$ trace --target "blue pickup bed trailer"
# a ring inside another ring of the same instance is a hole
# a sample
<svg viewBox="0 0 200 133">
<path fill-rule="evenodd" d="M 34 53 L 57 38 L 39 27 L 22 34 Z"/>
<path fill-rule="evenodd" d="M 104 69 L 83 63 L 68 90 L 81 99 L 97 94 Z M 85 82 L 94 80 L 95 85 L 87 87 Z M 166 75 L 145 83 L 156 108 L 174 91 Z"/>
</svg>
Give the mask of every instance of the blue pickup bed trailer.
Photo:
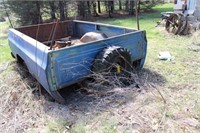
<svg viewBox="0 0 200 133">
<path fill-rule="evenodd" d="M 55 40 L 57 39 L 64 38 L 69 36 L 79 38 L 86 33 L 93 31 L 98 31 L 105 34 L 108 38 L 78 45 L 67 46 L 63 48 L 56 50 L 52 50 L 46 42 L 49 42 L 52 35 L 52 31 L 55 23 L 51 23 L 35 25 L 27 26 L 19 28 L 13 29 L 14 28 L 9 29 L 9 33 L 8 38 L 10 47 L 12 52 L 12 56 L 19 62 L 23 62 L 27 67 L 29 71 L 47 91 L 56 101 L 60 102 L 64 102 L 64 98 L 60 95 L 59 90 L 64 88 L 70 85 L 78 82 L 82 80 L 86 77 L 91 74 L 94 63 L 97 57 L 108 49 L 114 49 L 115 51 L 120 48 L 124 50 L 124 49 L 130 53 L 130 61 L 131 65 L 137 68 L 142 68 L 145 60 L 147 48 L 146 32 L 141 30 L 135 30 L 133 29 L 96 23 L 81 21 L 74 20 L 68 21 L 59 22 L 55 34 Z"/>
</svg>

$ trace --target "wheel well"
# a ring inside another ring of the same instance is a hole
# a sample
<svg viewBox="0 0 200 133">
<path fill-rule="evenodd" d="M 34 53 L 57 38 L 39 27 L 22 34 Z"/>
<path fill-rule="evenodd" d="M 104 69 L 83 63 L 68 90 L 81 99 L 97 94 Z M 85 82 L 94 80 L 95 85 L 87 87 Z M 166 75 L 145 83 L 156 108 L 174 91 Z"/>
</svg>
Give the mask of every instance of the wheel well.
<svg viewBox="0 0 200 133">
<path fill-rule="evenodd" d="M 22 64 L 24 64 L 24 60 L 18 55 L 16 55 L 17 63 Z"/>
<path fill-rule="evenodd" d="M 137 60 L 133 61 L 132 65 L 134 69 L 139 69 L 140 68 L 140 64 L 142 59 Z"/>
</svg>

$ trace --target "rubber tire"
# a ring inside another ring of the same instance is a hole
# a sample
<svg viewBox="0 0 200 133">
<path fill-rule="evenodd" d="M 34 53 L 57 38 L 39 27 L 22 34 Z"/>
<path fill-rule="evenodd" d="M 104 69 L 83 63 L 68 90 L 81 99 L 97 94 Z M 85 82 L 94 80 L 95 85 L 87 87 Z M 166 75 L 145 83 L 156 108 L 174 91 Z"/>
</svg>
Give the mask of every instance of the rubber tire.
<svg viewBox="0 0 200 133">
<path fill-rule="evenodd" d="M 105 49 L 97 55 L 95 60 L 93 64 L 92 70 L 94 73 L 99 74 L 107 73 L 110 75 L 105 74 L 102 76 L 114 76 L 112 72 L 113 66 L 115 65 L 112 65 L 118 63 L 116 64 L 120 65 L 121 71 L 118 75 L 118 77 L 122 77 L 120 79 L 121 83 L 122 81 L 125 85 L 128 81 L 127 80 L 131 75 L 131 73 L 130 73 L 132 69 L 131 62 L 131 54 L 129 50 L 125 48 L 122 48 L 118 46 L 111 46 Z"/>
</svg>

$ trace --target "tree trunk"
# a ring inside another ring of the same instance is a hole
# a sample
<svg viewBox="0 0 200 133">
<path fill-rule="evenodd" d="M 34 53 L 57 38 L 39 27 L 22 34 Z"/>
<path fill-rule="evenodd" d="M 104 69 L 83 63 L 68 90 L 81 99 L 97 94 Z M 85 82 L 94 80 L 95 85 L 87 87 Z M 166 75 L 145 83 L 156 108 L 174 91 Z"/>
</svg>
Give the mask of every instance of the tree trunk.
<svg viewBox="0 0 200 133">
<path fill-rule="evenodd" d="M 51 19 L 54 20 L 56 19 L 55 13 L 56 11 L 56 9 L 54 1 L 49 1 L 49 3 L 51 10 L 50 15 L 51 13 Z"/>
<path fill-rule="evenodd" d="M 122 10 L 122 5 L 121 0 L 119 0 L 119 10 Z"/>
<path fill-rule="evenodd" d="M 98 13 L 101 13 L 101 4 L 99 0 L 98 3 Z"/>
<path fill-rule="evenodd" d="M 104 3 L 106 10 L 107 13 L 109 9 L 108 8 L 108 1 L 105 1 Z"/>
<path fill-rule="evenodd" d="M 108 1 L 108 9 L 109 17 L 112 18 L 111 12 L 112 14 L 112 10 L 111 7 L 112 9 L 111 5 L 112 5 L 111 1 Z"/>
<path fill-rule="evenodd" d="M 65 20 L 66 20 L 68 16 L 68 12 L 67 1 L 64 1 L 64 8 Z"/>
<path fill-rule="evenodd" d="M 87 1 L 87 15 L 91 16 L 91 15 L 90 2 L 91 1 Z"/>
<path fill-rule="evenodd" d="M 60 20 L 63 21 L 66 19 L 65 16 L 65 2 L 63 1 L 59 1 L 59 5 L 60 15 Z"/>
<path fill-rule="evenodd" d="M 129 0 L 126 0 L 125 7 L 125 9 L 128 13 L 129 11 Z"/>
<path fill-rule="evenodd" d="M 78 4 L 78 16 L 83 17 L 81 18 L 85 18 L 85 6 L 84 8 L 85 2 L 83 1 L 79 1 Z"/>
<path fill-rule="evenodd" d="M 115 12 L 114 11 L 114 1 L 110 1 L 110 5 L 111 13 Z"/>
<path fill-rule="evenodd" d="M 134 15 L 134 1 L 130 1 L 130 8 L 129 15 Z"/>
<path fill-rule="evenodd" d="M 140 6 L 141 4 L 140 0 L 138 0 L 138 13 L 140 13 L 140 8 L 141 10 Z"/>
<path fill-rule="evenodd" d="M 37 24 L 42 23 L 42 18 L 40 10 L 41 6 L 40 8 L 40 3 L 41 5 L 40 1 L 36 1 L 34 2 L 36 6 L 35 5 L 36 8 L 35 13 L 34 11 L 31 17 L 32 20 L 31 21 L 32 24 Z"/>
<path fill-rule="evenodd" d="M 96 2 L 93 2 L 92 4 L 93 6 L 93 10 L 94 16 L 99 16 L 97 13 L 96 6 Z"/>
</svg>

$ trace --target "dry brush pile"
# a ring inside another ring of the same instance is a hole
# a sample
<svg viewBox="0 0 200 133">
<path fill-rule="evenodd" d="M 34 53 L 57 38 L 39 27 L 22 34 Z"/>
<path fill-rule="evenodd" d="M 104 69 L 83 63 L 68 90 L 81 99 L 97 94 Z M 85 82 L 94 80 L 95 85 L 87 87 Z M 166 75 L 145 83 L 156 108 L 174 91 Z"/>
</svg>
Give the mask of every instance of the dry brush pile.
<svg viewBox="0 0 200 133">
<path fill-rule="evenodd" d="M 47 126 L 49 122 L 52 122 L 59 118 L 63 118 L 62 113 L 64 113 L 63 108 L 60 108 L 61 105 L 54 103 L 46 101 L 43 95 L 41 95 L 39 90 L 41 86 L 28 74 L 27 70 L 13 62 L 9 62 L 6 64 L 1 64 L 0 69 L 0 118 L 1 116 L 0 123 L 0 132 L 32 132 L 37 131 L 44 132 L 41 130 Z M 55 113 L 57 118 L 54 118 Z"/>
<path fill-rule="evenodd" d="M 99 89 L 100 88 L 92 88 L 89 86 L 76 87 L 72 87 L 72 91 L 65 92 L 67 101 L 66 105 L 62 105 L 51 101 L 47 93 L 44 92 L 38 82 L 28 73 L 27 69 L 20 65 L 15 62 L 8 62 L 0 65 L 0 71 L 0 112 L 0 126 L 1 132 L 32 132 L 37 131 L 41 132 L 54 131 L 59 132 L 68 131 L 75 124 L 82 121 L 86 121 L 92 118 L 100 112 L 108 112 L 112 110 L 130 102 L 140 93 L 143 88 L 143 85 L 147 80 L 149 74 L 152 76 L 156 75 L 155 73 L 151 73 L 149 70 L 145 70 L 148 74 L 140 74 L 145 77 L 146 77 L 144 81 L 140 81 L 136 73 L 131 76 L 137 82 L 128 86 L 130 87 L 121 88 L 122 85 L 114 84 L 118 82 L 113 82 L 112 86 Z M 159 82 L 157 78 L 155 82 Z"/>
</svg>

